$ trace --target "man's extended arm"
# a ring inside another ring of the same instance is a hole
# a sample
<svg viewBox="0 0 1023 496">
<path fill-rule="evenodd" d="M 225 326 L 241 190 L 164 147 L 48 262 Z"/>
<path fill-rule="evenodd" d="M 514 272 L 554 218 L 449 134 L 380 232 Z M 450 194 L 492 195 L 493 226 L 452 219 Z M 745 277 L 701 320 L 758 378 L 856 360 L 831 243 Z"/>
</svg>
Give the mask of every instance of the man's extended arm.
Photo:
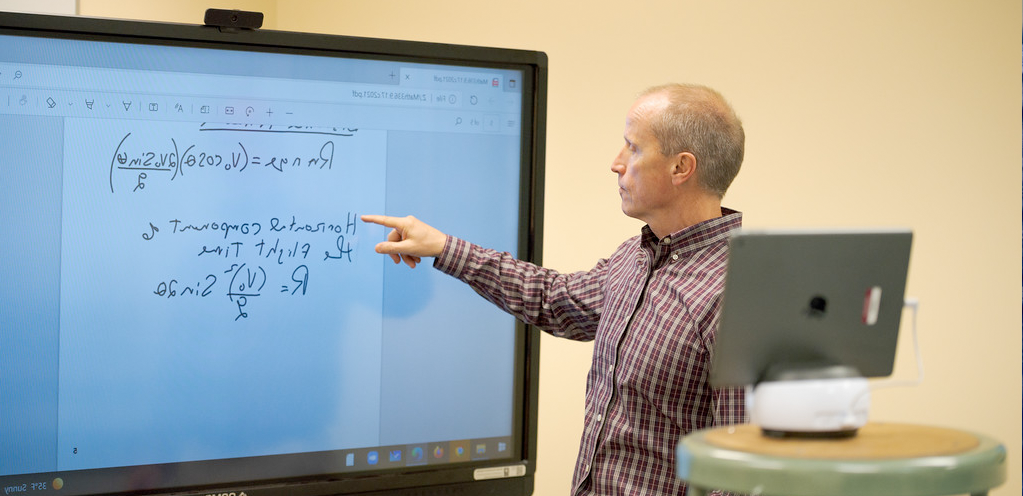
<svg viewBox="0 0 1023 496">
<path fill-rule="evenodd" d="M 414 217 L 393 217 L 374 215 L 364 215 L 361 220 L 392 228 L 387 241 L 376 244 L 377 253 L 390 255 L 395 263 L 405 262 L 409 267 L 417 267 L 423 257 L 440 257 L 447 249 L 450 260 L 439 260 L 438 269 L 467 283 L 482 296 L 518 318 L 553 334 L 579 340 L 592 340 L 595 333 L 602 303 L 603 262 L 589 272 L 562 274 L 515 259 L 509 255 L 481 248 L 449 236 Z"/>
</svg>

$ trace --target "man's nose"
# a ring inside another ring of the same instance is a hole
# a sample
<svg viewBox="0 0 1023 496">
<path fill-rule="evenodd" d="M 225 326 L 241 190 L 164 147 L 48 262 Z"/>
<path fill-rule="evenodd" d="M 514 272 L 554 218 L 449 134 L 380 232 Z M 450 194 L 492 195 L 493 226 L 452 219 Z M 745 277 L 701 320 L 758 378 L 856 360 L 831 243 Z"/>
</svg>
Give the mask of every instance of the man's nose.
<svg viewBox="0 0 1023 496">
<path fill-rule="evenodd" d="M 624 151 L 624 150 L 618 154 L 614 159 L 611 166 L 611 171 L 620 174 L 624 169 L 624 160 L 622 156 Z"/>
</svg>

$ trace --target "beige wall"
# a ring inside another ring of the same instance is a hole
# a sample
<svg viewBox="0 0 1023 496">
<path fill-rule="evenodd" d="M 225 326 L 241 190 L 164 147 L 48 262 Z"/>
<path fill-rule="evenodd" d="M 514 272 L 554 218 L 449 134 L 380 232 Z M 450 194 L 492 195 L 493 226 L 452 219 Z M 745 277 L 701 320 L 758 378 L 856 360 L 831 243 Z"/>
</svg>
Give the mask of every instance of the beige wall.
<svg viewBox="0 0 1023 496">
<path fill-rule="evenodd" d="M 118 18 L 192 24 L 202 24 L 206 9 L 211 8 L 248 10 L 264 13 L 263 29 L 280 29 L 277 25 L 277 0 L 244 0 L 240 1 L 218 0 L 201 1 L 191 0 L 125 2 L 114 0 L 77 0 L 79 16 Z"/>
<path fill-rule="evenodd" d="M 359 1 L 237 1 L 227 7 L 265 11 L 267 28 L 543 50 L 550 56 L 545 263 L 564 271 L 586 269 L 640 227 L 621 214 L 610 162 L 620 146 L 624 114 L 634 95 L 647 85 L 669 81 L 699 82 L 718 88 L 731 100 L 744 120 L 748 138 L 745 166 L 724 203 L 745 212 L 747 226 L 909 226 L 916 234 L 907 295 L 921 299 L 919 327 L 927 377 L 921 387 L 878 391 L 874 396 L 873 420 L 923 423 L 972 430 L 1002 439 L 1009 451 L 1010 480 L 993 495 L 1021 494 L 1021 187 L 1020 50 L 1021 3 L 1016 0 L 799 0 L 739 1 L 653 0 L 572 2 L 552 0 L 414 2 L 391 0 Z M 542 346 L 537 496 L 566 494 L 581 429 L 584 379 L 592 346 L 545 337 Z M 126 3 L 119 0 L 78 0 L 81 14 L 198 23 L 210 1 Z M 907 313 L 895 377 L 914 377 Z"/>
</svg>

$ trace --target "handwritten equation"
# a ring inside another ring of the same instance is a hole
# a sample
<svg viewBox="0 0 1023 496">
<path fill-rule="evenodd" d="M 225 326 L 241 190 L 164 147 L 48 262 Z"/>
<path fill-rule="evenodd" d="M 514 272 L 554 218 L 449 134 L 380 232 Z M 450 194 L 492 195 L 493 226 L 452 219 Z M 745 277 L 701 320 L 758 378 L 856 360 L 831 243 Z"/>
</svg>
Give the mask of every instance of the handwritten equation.
<svg viewBox="0 0 1023 496">
<path fill-rule="evenodd" d="M 216 171 L 240 173 L 250 170 L 267 170 L 281 173 L 297 169 L 334 170 L 336 145 L 334 140 L 355 136 L 358 129 L 342 128 L 321 128 L 306 126 L 286 126 L 229 124 L 211 125 L 203 122 L 198 131 L 208 133 L 225 132 L 289 134 L 298 134 L 310 136 L 329 136 L 313 145 L 304 145 L 306 149 L 282 151 L 265 150 L 266 144 L 260 143 L 253 145 L 239 140 L 229 144 L 224 140 L 215 140 L 208 143 L 191 143 L 172 138 L 166 138 L 155 144 L 147 140 L 136 139 L 131 132 L 124 134 L 111 154 L 109 170 L 109 184 L 111 193 L 116 193 L 119 185 L 126 185 L 131 192 L 142 192 L 148 182 L 160 178 L 173 181 L 191 171 Z M 128 181 L 116 181 L 117 176 L 128 174 Z"/>
<path fill-rule="evenodd" d="M 175 255 L 191 258 L 225 260 L 221 269 L 188 275 L 175 274 L 153 282 L 152 295 L 161 299 L 221 298 L 235 309 L 234 320 L 248 319 L 250 303 L 274 294 L 284 297 L 302 297 L 309 291 L 313 268 L 318 264 L 352 264 L 357 240 L 357 215 L 349 211 L 343 221 L 302 222 L 294 216 L 288 218 L 271 217 L 265 221 L 234 222 L 222 221 L 192 222 L 176 218 L 148 222 L 139 236 L 143 242 L 159 244 L 162 239 L 173 238 L 177 246 L 192 246 L 189 252 Z M 147 251 L 157 251 L 151 247 L 146 247 Z M 183 245 L 180 238 L 187 238 Z"/>
</svg>

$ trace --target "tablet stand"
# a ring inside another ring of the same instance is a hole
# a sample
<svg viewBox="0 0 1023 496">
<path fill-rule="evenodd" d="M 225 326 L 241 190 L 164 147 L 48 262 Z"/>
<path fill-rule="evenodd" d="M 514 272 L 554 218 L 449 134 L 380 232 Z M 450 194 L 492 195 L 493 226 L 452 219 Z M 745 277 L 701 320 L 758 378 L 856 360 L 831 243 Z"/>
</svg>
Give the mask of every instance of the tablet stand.
<svg viewBox="0 0 1023 496">
<path fill-rule="evenodd" d="M 747 407 L 752 423 L 760 426 L 764 435 L 772 437 L 817 437 L 830 438 L 855 436 L 858 429 L 867 423 L 870 400 L 868 381 L 854 367 L 838 365 L 800 365 L 773 365 L 762 380 L 746 395 Z"/>
</svg>

